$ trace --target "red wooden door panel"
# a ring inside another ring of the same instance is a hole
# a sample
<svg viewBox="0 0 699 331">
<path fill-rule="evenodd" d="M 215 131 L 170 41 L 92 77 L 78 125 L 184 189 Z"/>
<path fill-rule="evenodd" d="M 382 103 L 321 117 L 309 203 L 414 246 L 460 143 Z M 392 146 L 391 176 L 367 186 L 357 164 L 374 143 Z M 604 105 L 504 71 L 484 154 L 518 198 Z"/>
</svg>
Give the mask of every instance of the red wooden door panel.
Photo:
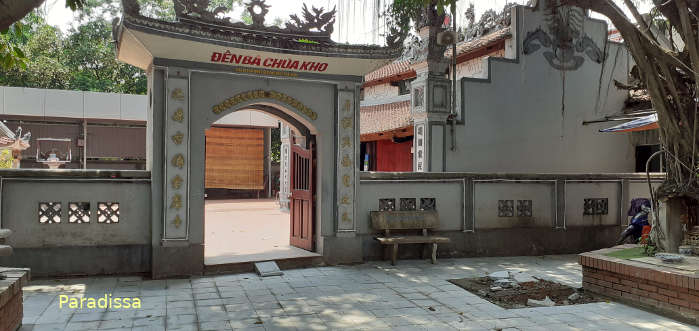
<svg viewBox="0 0 699 331">
<path fill-rule="evenodd" d="M 312 151 L 303 148 L 297 145 L 291 145 L 291 152 L 290 172 L 291 176 L 290 221 L 290 244 L 297 247 L 308 250 L 313 250 L 313 174 Z"/>
</svg>

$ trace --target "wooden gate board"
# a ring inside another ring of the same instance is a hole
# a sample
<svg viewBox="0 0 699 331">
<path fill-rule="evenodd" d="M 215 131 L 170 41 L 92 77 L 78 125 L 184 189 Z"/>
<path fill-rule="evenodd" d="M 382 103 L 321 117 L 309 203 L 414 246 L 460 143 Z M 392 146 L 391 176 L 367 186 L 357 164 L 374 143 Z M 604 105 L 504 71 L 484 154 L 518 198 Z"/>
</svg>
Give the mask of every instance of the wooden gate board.
<svg viewBox="0 0 699 331">
<path fill-rule="evenodd" d="M 206 147 L 205 188 L 212 188 L 256 190 L 264 189 L 264 130 L 256 128 L 235 128 L 213 127 L 206 131 Z"/>
<path fill-rule="evenodd" d="M 311 251 L 313 250 L 313 171 L 313 164 L 312 149 L 307 150 L 297 145 L 291 145 L 290 180 L 291 184 L 290 209 L 290 245 Z"/>
</svg>

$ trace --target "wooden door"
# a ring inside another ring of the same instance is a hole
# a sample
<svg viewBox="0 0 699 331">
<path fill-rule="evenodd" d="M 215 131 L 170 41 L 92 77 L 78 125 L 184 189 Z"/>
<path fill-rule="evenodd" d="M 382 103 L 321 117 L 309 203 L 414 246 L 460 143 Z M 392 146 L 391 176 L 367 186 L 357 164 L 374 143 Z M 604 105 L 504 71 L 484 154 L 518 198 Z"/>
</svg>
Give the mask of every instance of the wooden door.
<svg viewBox="0 0 699 331">
<path fill-rule="evenodd" d="M 290 245 L 298 247 L 307 250 L 313 250 L 313 165 L 312 150 L 305 149 L 292 143 L 291 150 L 290 175 L 291 192 L 290 203 Z"/>
</svg>

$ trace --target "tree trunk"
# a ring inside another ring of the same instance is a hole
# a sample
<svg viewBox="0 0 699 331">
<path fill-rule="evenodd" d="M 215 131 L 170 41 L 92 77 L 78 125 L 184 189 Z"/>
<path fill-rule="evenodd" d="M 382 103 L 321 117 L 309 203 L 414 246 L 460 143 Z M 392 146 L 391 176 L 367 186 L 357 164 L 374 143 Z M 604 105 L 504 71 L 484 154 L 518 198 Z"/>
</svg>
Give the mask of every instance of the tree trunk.
<svg viewBox="0 0 699 331">
<path fill-rule="evenodd" d="M 675 31 L 681 36 L 686 46 L 681 54 L 661 47 L 644 24 L 640 24 L 641 28 L 630 21 L 619 7 L 610 0 L 561 0 L 561 4 L 576 6 L 598 12 L 608 17 L 621 34 L 640 72 L 640 79 L 644 82 L 654 108 L 657 112 L 659 121 L 661 143 L 666 151 L 664 161 L 667 179 L 658 192 L 661 197 L 686 196 L 697 198 L 699 190 L 696 172 L 696 164 L 699 160 L 697 137 L 697 106 L 695 102 L 696 88 L 695 82 L 699 79 L 699 51 L 697 47 L 696 20 L 687 10 L 688 6 L 686 0 L 678 0 L 659 6 L 661 12 Z"/>
<path fill-rule="evenodd" d="M 30 12 L 44 2 L 44 0 L 0 0 L 0 31 L 7 29 L 12 24 L 20 20 Z"/>
</svg>

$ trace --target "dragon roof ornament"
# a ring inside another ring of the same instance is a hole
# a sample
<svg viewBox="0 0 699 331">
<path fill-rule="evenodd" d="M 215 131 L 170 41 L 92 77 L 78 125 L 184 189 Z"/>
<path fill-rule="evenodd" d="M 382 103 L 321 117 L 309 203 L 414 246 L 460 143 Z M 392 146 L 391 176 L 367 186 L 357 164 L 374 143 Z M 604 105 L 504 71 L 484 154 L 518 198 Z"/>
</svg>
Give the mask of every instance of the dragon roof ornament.
<svg viewBox="0 0 699 331">
<path fill-rule="evenodd" d="M 265 16 L 269 11 L 269 7 L 264 0 L 245 0 L 246 9 L 252 18 L 252 24 L 232 21 L 227 7 L 213 7 L 211 0 L 173 0 L 175 12 L 175 19 L 163 19 L 142 14 L 138 0 L 122 0 L 123 15 L 112 22 L 114 27 L 114 41 L 118 40 L 120 31 L 125 27 L 160 34 L 175 34 L 239 44 L 246 48 L 267 48 L 288 53 L 304 52 L 321 53 L 331 56 L 379 59 L 389 59 L 399 57 L 402 51 L 402 43 L 390 44 L 386 47 L 375 45 L 358 45 L 338 43 L 331 40 L 335 19 L 336 9 L 329 10 L 303 5 L 301 14 L 291 15 L 284 27 L 265 25 Z"/>
<path fill-rule="evenodd" d="M 223 6 L 211 8 L 211 0 L 173 0 L 176 17 L 181 21 L 196 21 L 204 23 L 220 25 L 236 28 L 252 28 L 272 33 L 292 34 L 297 35 L 301 34 L 310 39 L 316 38 L 330 40 L 335 20 L 336 8 L 326 12 L 324 8 L 312 6 L 310 10 L 304 2 L 300 16 L 296 14 L 290 15 L 290 20 L 286 23 L 284 28 L 264 25 L 266 15 L 269 11 L 269 7 L 264 0 L 252 0 L 246 3 L 246 8 L 252 19 L 252 24 L 248 25 L 242 22 L 232 22 L 231 17 L 225 16 L 231 9 Z"/>
</svg>

